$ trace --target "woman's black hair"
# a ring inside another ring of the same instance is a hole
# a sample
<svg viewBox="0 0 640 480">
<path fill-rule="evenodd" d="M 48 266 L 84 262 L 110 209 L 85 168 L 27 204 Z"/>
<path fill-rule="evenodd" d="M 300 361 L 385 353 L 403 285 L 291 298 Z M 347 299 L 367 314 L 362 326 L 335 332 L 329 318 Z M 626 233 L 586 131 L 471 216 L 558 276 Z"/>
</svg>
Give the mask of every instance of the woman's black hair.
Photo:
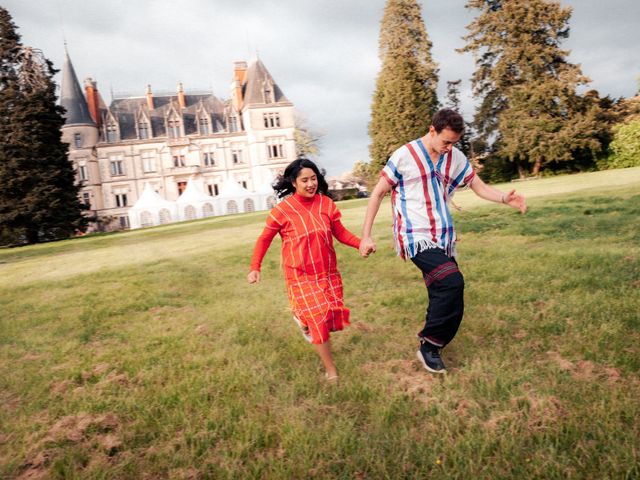
<svg viewBox="0 0 640 480">
<path fill-rule="evenodd" d="M 317 192 L 322 194 L 331 198 L 328 189 L 328 185 L 324 177 L 324 173 L 320 171 L 314 162 L 305 158 L 298 158 L 292 162 L 285 168 L 284 173 L 278 176 L 275 182 L 272 186 L 279 198 L 283 198 L 295 192 L 294 182 L 303 168 L 309 168 L 313 170 L 317 177 L 318 185 Z"/>
</svg>

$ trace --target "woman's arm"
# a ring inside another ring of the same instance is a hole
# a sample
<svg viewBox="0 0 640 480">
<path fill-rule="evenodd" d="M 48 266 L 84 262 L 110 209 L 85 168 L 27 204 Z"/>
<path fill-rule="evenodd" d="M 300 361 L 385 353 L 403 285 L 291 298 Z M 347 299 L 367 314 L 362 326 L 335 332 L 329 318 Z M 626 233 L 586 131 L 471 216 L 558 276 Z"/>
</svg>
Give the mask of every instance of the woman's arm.
<svg viewBox="0 0 640 480">
<path fill-rule="evenodd" d="M 266 226 L 261 234 L 258 238 L 255 245 L 250 265 L 250 272 L 248 275 L 247 279 L 249 283 L 259 283 L 260 279 L 260 270 L 262 261 L 273 239 L 278 232 L 278 229 L 268 226 Z"/>
<path fill-rule="evenodd" d="M 331 227 L 333 236 L 339 241 L 344 244 L 352 247 L 358 249 L 360 245 L 360 239 L 356 235 L 351 232 L 341 223 L 340 219 L 337 219 L 331 223 Z"/>
</svg>

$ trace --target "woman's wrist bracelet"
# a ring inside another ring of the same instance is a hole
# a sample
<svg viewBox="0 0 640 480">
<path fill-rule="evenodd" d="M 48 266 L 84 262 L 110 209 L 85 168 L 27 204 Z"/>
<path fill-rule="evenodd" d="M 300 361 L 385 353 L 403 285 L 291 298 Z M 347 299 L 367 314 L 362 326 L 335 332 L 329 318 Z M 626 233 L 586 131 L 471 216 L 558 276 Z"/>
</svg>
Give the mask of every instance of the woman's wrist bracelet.
<svg viewBox="0 0 640 480">
<path fill-rule="evenodd" d="M 500 202 L 504 204 L 505 202 L 505 194 L 503 193 L 502 192 Z"/>
</svg>

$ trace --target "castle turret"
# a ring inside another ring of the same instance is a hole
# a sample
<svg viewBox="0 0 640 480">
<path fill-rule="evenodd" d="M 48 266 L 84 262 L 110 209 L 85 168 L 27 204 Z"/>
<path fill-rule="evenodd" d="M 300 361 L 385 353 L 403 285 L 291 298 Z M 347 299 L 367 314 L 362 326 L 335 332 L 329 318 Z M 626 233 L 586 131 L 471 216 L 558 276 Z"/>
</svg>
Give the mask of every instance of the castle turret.
<svg viewBox="0 0 640 480">
<path fill-rule="evenodd" d="M 65 120 L 65 124 L 62 128 L 62 138 L 64 142 L 69 143 L 71 149 L 90 148 L 96 145 L 98 141 L 98 128 L 91 115 L 88 104 L 78 80 L 67 51 L 65 50 L 65 57 L 62 74 L 61 97 L 60 102 L 67 112 L 64 114 Z"/>
<path fill-rule="evenodd" d="M 104 207 L 100 182 L 100 173 L 94 148 L 97 144 L 99 139 L 99 129 L 96 121 L 99 117 L 100 99 L 95 82 L 89 78 L 86 86 L 87 98 L 85 98 L 68 54 L 65 47 L 65 58 L 62 73 L 61 98 L 60 103 L 65 109 L 65 124 L 62 128 L 62 141 L 69 144 L 69 159 L 73 164 L 76 171 L 77 179 L 82 188 L 79 193 L 81 201 L 89 207 L 94 213 Z"/>
</svg>

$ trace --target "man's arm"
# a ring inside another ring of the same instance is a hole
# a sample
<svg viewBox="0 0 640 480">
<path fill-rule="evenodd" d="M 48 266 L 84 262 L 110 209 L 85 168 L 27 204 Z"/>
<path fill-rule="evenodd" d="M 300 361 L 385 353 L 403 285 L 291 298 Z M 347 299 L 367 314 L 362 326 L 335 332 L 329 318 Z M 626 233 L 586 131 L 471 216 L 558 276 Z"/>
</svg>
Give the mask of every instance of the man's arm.
<svg viewBox="0 0 640 480">
<path fill-rule="evenodd" d="M 521 213 L 525 213 L 527 209 L 526 202 L 524 196 L 516 192 L 516 189 L 512 190 L 508 193 L 504 193 L 484 183 L 480 177 L 476 174 L 471 183 L 470 187 L 478 197 L 498 203 L 503 203 L 512 207 L 519 209 Z"/>
<path fill-rule="evenodd" d="M 376 247 L 375 243 L 371 237 L 371 233 L 374 221 L 384 197 L 391 191 L 392 187 L 388 181 L 382 176 L 370 196 L 367 207 L 362 233 L 362 238 L 359 249 L 360 253 L 363 257 L 368 257 L 370 253 L 374 253 L 376 251 Z"/>
</svg>

